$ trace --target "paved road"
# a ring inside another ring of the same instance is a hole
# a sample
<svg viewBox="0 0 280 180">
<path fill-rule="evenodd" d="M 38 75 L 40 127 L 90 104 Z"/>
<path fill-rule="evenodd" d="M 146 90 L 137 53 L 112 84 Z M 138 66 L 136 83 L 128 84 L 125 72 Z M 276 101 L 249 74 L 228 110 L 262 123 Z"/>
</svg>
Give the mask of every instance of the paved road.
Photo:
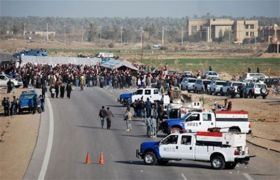
<svg viewBox="0 0 280 180">
<path fill-rule="evenodd" d="M 124 109 L 116 102 L 116 98 L 107 90 L 96 88 L 92 88 L 82 91 L 74 91 L 70 100 L 66 99 L 51 99 L 51 103 L 54 115 L 54 139 L 50 159 L 46 173 L 45 179 L 118 179 L 122 180 L 129 179 L 180 179 L 184 180 L 203 179 L 246 179 L 250 180 L 255 179 L 278 179 L 280 175 L 279 161 L 275 161 L 275 158 L 279 158 L 279 154 L 270 152 L 271 158 L 266 158 L 258 157 L 254 158 L 248 166 L 241 165 L 232 170 L 226 170 L 218 171 L 210 169 L 210 164 L 197 162 L 187 161 L 178 162 L 174 161 L 167 166 L 147 166 L 140 160 L 135 157 L 135 151 L 144 140 L 148 140 L 145 136 L 145 127 L 143 121 L 137 120 L 133 122 L 133 132 L 129 133 L 125 132 L 125 124 L 123 120 L 123 115 Z M 100 123 L 97 117 L 98 111 L 102 105 L 109 106 L 115 116 L 112 123 L 112 130 L 100 129 Z M 94 164 L 88 165 L 82 164 L 85 158 L 86 152 L 90 152 L 91 158 Z M 105 166 L 98 165 L 99 152 L 103 152 L 105 157 Z M 251 147 L 254 153 L 265 154 L 264 150 L 258 149 Z"/>
</svg>

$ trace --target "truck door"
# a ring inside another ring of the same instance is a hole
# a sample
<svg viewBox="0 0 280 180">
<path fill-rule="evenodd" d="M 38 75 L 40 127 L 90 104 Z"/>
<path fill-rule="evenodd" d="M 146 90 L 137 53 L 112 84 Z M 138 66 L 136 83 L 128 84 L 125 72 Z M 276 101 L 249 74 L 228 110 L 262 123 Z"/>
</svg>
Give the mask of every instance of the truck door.
<svg viewBox="0 0 280 180">
<path fill-rule="evenodd" d="M 201 124 L 198 125 L 202 126 L 201 129 L 202 130 L 206 130 L 207 132 L 208 128 L 213 128 L 215 126 L 214 123 L 214 118 L 213 118 L 211 113 L 210 113 L 204 112 L 206 113 L 202 113 L 202 119 Z"/>
<path fill-rule="evenodd" d="M 200 115 L 201 117 L 200 113 L 193 113 L 189 116 L 188 117 L 185 122 L 185 128 L 187 131 L 194 132 L 200 131 L 202 130 L 201 127 L 202 129 L 201 124 L 201 119 Z"/>
<path fill-rule="evenodd" d="M 178 139 L 178 135 L 169 135 L 169 136 L 162 140 L 159 146 L 159 153 L 162 158 L 168 158 L 175 159 L 179 159 L 178 156 Z"/>
<path fill-rule="evenodd" d="M 147 101 L 147 98 L 149 98 L 149 99 L 153 104 L 154 100 L 152 97 L 152 93 L 150 89 L 146 89 L 144 93 L 146 93 L 144 95 L 144 99 L 142 100 Z"/>
<path fill-rule="evenodd" d="M 180 140 L 178 150 L 178 154 L 181 159 L 194 159 L 194 151 L 193 147 L 194 148 L 192 144 L 193 144 L 192 141 L 193 141 L 192 136 L 188 135 L 182 135 Z"/>
</svg>

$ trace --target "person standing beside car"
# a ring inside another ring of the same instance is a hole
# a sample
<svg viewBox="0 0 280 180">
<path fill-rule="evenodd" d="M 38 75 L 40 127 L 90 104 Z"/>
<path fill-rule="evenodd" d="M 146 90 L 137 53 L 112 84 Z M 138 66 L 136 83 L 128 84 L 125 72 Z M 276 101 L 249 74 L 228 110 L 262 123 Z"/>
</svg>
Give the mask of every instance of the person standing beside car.
<svg viewBox="0 0 280 180">
<path fill-rule="evenodd" d="M 9 79 L 9 81 L 7 83 L 7 93 L 10 93 L 12 91 L 13 87 L 13 82 L 12 84 L 11 79 Z"/>
</svg>

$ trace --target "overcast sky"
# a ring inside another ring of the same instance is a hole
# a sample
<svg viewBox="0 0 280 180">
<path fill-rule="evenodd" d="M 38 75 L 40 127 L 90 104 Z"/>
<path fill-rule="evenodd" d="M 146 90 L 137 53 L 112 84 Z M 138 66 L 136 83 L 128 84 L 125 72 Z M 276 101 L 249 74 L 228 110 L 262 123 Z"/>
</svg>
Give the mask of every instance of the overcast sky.
<svg viewBox="0 0 280 180">
<path fill-rule="evenodd" d="M 195 14 L 199 16 L 204 15 L 208 12 L 212 15 L 219 16 L 224 15 L 236 17 L 269 16 L 267 17 L 280 17 L 280 0 L 182 0 L 178 1 L 174 0 L 128 0 L 124 1 L 114 0 L 46 0 L 0 0 L 0 16 L 39 16 L 46 17 L 44 16 L 61 17 L 184 17 L 188 16 L 192 18 Z"/>
</svg>

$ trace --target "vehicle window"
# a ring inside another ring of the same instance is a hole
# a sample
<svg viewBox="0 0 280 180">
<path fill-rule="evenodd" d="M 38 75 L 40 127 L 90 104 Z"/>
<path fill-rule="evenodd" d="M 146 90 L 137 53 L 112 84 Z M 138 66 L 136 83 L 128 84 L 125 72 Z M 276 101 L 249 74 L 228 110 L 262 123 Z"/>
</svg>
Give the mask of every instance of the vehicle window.
<svg viewBox="0 0 280 180">
<path fill-rule="evenodd" d="M 203 117 L 203 121 L 211 121 L 211 114 L 207 113 L 203 113 L 202 117 L 203 115 L 202 119 Z"/>
<path fill-rule="evenodd" d="M 177 144 L 178 136 L 179 135 L 171 135 L 169 136 L 162 141 L 161 144 Z"/>
<path fill-rule="evenodd" d="M 222 86 L 226 85 L 226 82 L 216 82 L 217 85 L 224 85 Z"/>
<path fill-rule="evenodd" d="M 200 118 L 199 114 L 193 114 L 187 118 L 186 121 L 199 121 L 200 119 Z"/>
<path fill-rule="evenodd" d="M 0 76 L 1 81 L 2 80 L 5 80 L 5 76 Z"/>
<path fill-rule="evenodd" d="M 187 81 L 193 83 L 197 80 L 194 79 L 190 79 Z"/>
<path fill-rule="evenodd" d="M 143 90 L 137 90 L 135 94 L 138 95 L 142 95 L 143 94 Z"/>
<path fill-rule="evenodd" d="M 158 94 L 158 90 L 156 88 L 154 91 L 154 94 Z"/>
<path fill-rule="evenodd" d="M 145 95 L 151 95 L 151 90 L 145 90 Z"/>
<path fill-rule="evenodd" d="M 243 84 L 241 83 L 233 83 L 233 86 L 241 86 Z"/>
<path fill-rule="evenodd" d="M 191 136 L 187 136 L 183 135 L 181 140 L 181 144 L 186 145 L 191 145 Z"/>
</svg>

